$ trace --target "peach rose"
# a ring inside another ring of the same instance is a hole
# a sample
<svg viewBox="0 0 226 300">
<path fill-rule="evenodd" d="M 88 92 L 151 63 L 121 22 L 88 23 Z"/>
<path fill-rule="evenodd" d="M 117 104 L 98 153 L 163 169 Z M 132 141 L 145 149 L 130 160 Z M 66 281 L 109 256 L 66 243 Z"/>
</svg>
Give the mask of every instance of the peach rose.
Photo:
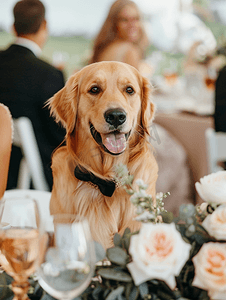
<svg viewBox="0 0 226 300">
<path fill-rule="evenodd" d="M 218 240 L 226 240 L 226 205 L 220 205 L 213 213 L 208 215 L 204 220 L 202 224 L 202 225 L 207 231 L 210 235 L 214 237 Z"/>
<path fill-rule="evenodd" d="M 177 230 L 174 223 L 169 224 L 157 223 L 159 224 L 146 223 L 141 226 L 140 233 L 131 237 L 129 253 L 132 255 L 133 261 L 127 265 L 136 285 L 139 285 L 147 280 L 156 279 L 164 280 L 172 290 L 176 285 L 175 276 L 178 276 L 182 268 L 189 257 L 191 245 L 184 242 L 180 234 Z"/>
<path fill-rule="evenodd" d="M 204 201 L 209 202 L 213 202 L 219 204 L 226 203 L 226 171 L 218 171 L 220 172 L 213 173 L 204 177 L 200 179 L 200 183 L 196 181 L 195 186 L 197 191 L 199 195 Z"/>
<path fill-rule="evenodd" d="M 193 260 L 195 268 L 195 275 L 192 285 L 207 290 L 210 298 L 220 300 L 226 300 L 226 244 L 209 242 L 203 245 L 197 255 L 193 257 Z"/>
</svg>

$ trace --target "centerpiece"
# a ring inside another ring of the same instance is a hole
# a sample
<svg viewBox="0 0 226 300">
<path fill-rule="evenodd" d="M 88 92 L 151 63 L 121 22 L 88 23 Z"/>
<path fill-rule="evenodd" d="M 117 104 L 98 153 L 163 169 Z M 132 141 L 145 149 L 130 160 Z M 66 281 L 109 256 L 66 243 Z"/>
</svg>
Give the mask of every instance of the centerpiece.
<svg viewBox="0 0 226 300">
<path fill-rule="evenodd" d="M 127 228 L 122 236 L 116 233 L 114 237 L 114 247 L 109 249 L 105 252 L 101 246 L 96 243 L 96 251 L 98 260 L 93 278 L 88 288 L 76 299 L 81 300 L 95 300 L 99 299 L 114 300 L 138 300 L 142 299 L 167 300 L 177 299 L 204 300 L 210 299 L 215 300 L 226 299 L 226 171 L 220 171 L 201 178 L 195 185 L 197 191 L 204 201 L 199 207 L 192 204 L 180 205 L 179 217 L 174 217 L 171 212 L 167 212 L 164 208 L 164 201 L 170 193 L 158 193 L 155 200 L 145 192 L 147 186 L 141 179 L 133 183 L 133 176 L 128 174 L 127 168 L 122 164 L 116 167 L 116 181 L 120 182 L 131 196 L 131 201 L 136 207 L 137 218 L 142 224 L 140 231 L 132 234 Z M 31 299 L 49 300 L 53 299 L 41 289 L 37 282 L 33 279 L 33 288 L 29 295 Z M 7 295 L 3 299 L 9 299 L 10 291 L 10 278 L 3 272 L 0 277 L 0 295 Z"/>
</svg>

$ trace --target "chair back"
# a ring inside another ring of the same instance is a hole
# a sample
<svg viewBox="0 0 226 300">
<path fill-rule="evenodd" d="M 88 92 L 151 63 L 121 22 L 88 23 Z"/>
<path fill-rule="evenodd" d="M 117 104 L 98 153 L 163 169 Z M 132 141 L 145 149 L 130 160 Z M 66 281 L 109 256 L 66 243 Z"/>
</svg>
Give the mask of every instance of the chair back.
<svg viewBox="0 0 226 300">
<path fill-rule="evenodd" d="M 13 119 L 14 133 L 13 141 L 13 145 L 21 148 L 22 153 L 23 157 L 21 161 L 19 170 L 17 188 L 22 189 L 29 189 L 31 181 L 32 181 L 34 188 L 38 190 L 49 191 L 49 188 L 45 177 L 39 150 L 34 132 L 32 124 L 29 118 L 25 117 L 21 117 L 17 119 Z"/>
<path fill-rule="evenodd" d="M 16 189 L 14 190 L 6 190 L 5 192 L 2 200 L 5 200 L 18 197 L 19 198 L 24 197 L 24 198 L 28 197 L 33 199 L 36 200 L 39 212 L 41 223 L 43 225 L 43 229 L 48 232 L 52 232 L 54 231 L 54 227 L 51 215 L 50 216 L 50 212 L 49 205 L 51 196 L 51 192 L 25 189 Z M 4 210 L 2 218 L 2 222 L 9 223 L 9 224 L 14 222 L 15 221 L 11 218 L 13 217 L 8 214 L 7 215 L 7 210 Z"/>
<path fill-rule="evenodd" d="M 207 150 L 208 166 L 209 173 L 214 173 L 218 171 L 223 170 L 218 164 L 218 162 L 221 162 L 226 161 L 226 133 L 222 132 L 217 132 L 212 128 L 208 128 L 205 133 Z"/>
</svg>

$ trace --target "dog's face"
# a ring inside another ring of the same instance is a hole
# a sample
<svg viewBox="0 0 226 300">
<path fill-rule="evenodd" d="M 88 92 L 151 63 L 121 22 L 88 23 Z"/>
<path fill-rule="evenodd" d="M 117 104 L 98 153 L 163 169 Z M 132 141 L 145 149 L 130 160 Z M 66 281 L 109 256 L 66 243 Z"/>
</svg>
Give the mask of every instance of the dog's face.
<svg viewBox="0 0 226 300">
<path fill-rule="evenodd" d="M 84 68 L 69 79 L 65 87 L 54 96 L 49 102 L 51 108 L 51 112 L 55 115 L 57 121 L 61 121 L 67 130 L 67 135 L 72 133 L 77 126 L 84 136 L 90 135 L 101 147 L 104 151 L 114 155 L 122 154 L 126 150 L 127 141 L 138 127 L 143 129 L 144 132 L 148 132 L 154 110 L 154 106 L 149 99 L 150 90 L 148 81 L 140 75 L 136 69 L 126 64 L 118 62 L 100 62 L 88 66 Z"/>
</svg>

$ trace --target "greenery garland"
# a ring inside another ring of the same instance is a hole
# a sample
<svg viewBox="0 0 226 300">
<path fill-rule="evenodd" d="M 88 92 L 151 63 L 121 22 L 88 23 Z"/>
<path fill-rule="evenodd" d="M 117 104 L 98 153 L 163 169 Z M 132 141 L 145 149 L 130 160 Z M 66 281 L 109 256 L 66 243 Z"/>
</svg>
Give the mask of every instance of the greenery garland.
<svg viewBox="0 0 226 300">
<path fill-rule="evenodd" d="M 131 233 L 128 227 L 121 237 L 117 232 L 114 236 L 114 247 L 110 248 L 105 252 L 100 244 L 95 243 L 96 253 L 98 263 L 96 266 L 95 273 L 89 287 L 75 300 L 149 300 L 171 300 L 175 299 L 180 300 L 206 300 L 210 299 L 206 290 L 193 286 L 192 284 L 195 274 L 195 269 L 192 259 L 199 251 L 203 244 L 210 242 L 226 243 L 222 241 L 217 240 L 207 232 L 201 224 L 208 214 L 212 214 L 219 205 L 207 204 L 205 209 L 201 210 L 199 206 L 195 206 L 192 204 L 184 204 L 180 206 L 179 213 L 179 217 L 174 218 L 172 213 L 165 211 L 163 200 L 167 197 L 168 193 L 158 195 L 156 206 L 154 205 L 151 197 L 145 193 L 146 186 L 140 179 L 137 183 L 139 189 L 135 190 L 132 185 L 133 179 L 128 173 L 127 169 L 121 165 L 116 171 L 117 175 L 116 180 L 120 182 L 131 196 L 131 200 L 137 208 L 138 217 L 144 222 L 150 222 L 155 223 L 162 222 L 167 224 L 174 222 L 184 241 L 190 244 L 191 248 L 189 257 L 176 280 L 176 289 L 172 290 L 164 281 L 154 279 L 144 282 L 138 286 L 135 285 L 132 277 L 127 266 L 132 260 L 129 250 L 131 236 L 137 233 Z M 35 277 L 31 277 L 30 280 L 31 287 L 28 294 L 31 300 L 50 300 L 54 299 L 43 290 Z M 13 279 L 3 271 L 0 275 L 0 300 L 10 300 L 14 297 L 10 287 Z"/>
</svg>

